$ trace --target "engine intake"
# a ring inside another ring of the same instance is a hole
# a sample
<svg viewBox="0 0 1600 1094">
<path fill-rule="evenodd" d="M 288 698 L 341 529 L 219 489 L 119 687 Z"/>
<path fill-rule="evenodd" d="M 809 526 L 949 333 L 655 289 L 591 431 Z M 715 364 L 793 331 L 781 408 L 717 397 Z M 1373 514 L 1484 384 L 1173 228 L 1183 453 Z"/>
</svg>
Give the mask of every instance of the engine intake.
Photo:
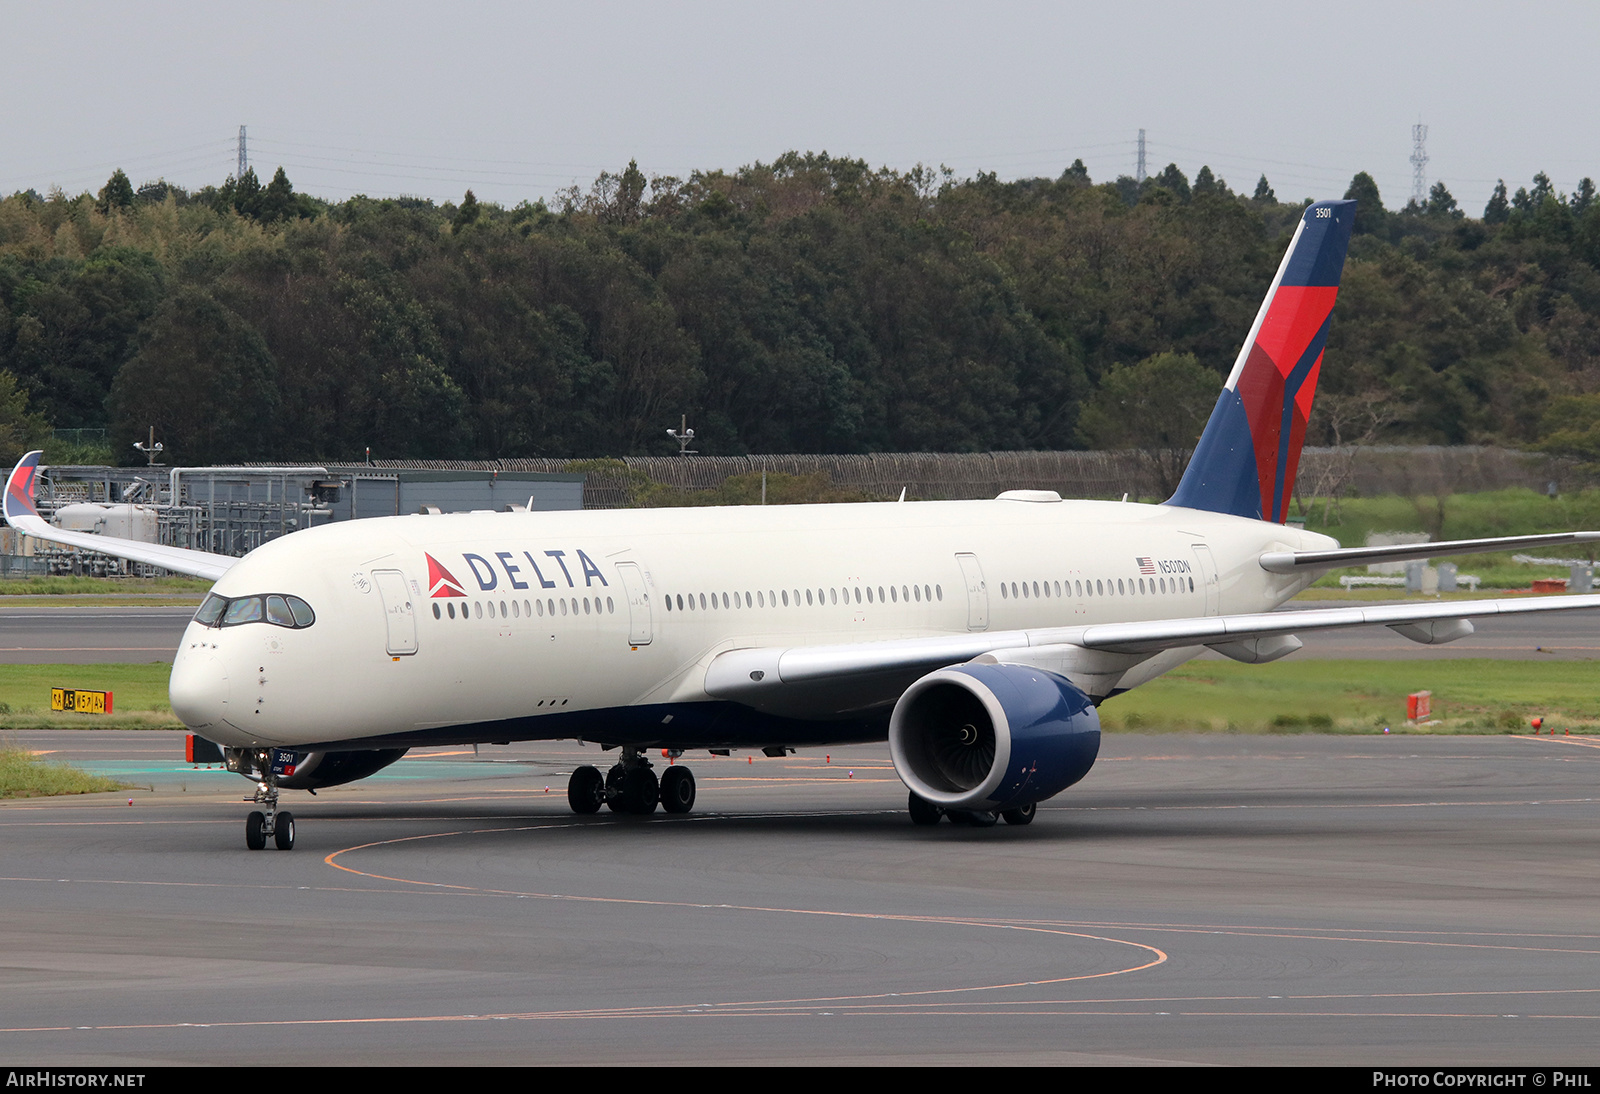
<svg viewBox="0 0 1600 1094">
<path fill-rule="evenodd" d="M 1040 669 L 1016 665 L 971 663 L 935 671 L 914 682 L 899 699 L 890 720 L 889 744 L 896 771 L 911 790 L 929 802 L 948 809 L 998 812 L 1047 799 L 1083 778 L 1097 758 L 1100 736 L 1098 713 L 1091 700 L 1065 677 Z"/>
</svg>

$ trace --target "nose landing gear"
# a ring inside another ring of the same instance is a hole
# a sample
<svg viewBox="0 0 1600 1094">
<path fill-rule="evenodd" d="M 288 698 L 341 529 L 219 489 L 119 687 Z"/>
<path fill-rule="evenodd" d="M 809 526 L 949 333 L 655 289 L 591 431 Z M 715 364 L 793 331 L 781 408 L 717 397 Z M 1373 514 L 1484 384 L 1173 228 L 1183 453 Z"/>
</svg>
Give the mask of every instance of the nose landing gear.
<svg viewBox="0 0 1600 1094">
<path fill-rule="evenodd" d="M 246 845 L 249 850 L 264 850 L 269 836 L 278 850 L 291 850 L 295 842 L 295 823 L 293 814 L 288 811 L 278 812 L 279 790 L 269 751 L 262 750 L 252 754 L 257 770 L 262 773 L 253 798 L 255 803 L 267 805 L 265 811 L 252 811 L 246 819 Z"/>
</svg>

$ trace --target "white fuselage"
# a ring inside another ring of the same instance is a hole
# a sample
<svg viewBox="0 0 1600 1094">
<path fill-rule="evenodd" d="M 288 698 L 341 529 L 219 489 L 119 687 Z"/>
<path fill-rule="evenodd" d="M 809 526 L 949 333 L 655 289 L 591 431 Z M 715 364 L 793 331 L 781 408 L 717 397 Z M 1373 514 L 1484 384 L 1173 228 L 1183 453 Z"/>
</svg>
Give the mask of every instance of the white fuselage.
<svg viewBox="0 0 1600 1094">
<path fill-rule="evenodd" d="M 363 520 L 300 532 L 263 546 L 230 569 L 214 586 L 217 595 L 283 594 L 301 598 L 315 610 L 315 623 L 297 630 L 261 622 L 219 628 L 190 623 L 175 661 L 170 688 L 174 711 L 193 729 L 220 744 L 293 746 L 374 740 L 422 742 L 454 726 L 483 741 L 583 736 L 603 740 L 606 712 L 674 708 L 709 702 L 706 668 L 718 654 L 745 647 L 835 645 L 946 635 L 1269 611 L 1305 587 L 1312 575 L 1270 575 L 1256 563 L 1262 551 L 1336 547 L 1329 538 L 1279 525 L 1175 507 L 1102 502 L 993 500 L 985 501 L 404 516 Z M 1198 651 L 1162 659 L 1161 672 Z"/>
</svg>

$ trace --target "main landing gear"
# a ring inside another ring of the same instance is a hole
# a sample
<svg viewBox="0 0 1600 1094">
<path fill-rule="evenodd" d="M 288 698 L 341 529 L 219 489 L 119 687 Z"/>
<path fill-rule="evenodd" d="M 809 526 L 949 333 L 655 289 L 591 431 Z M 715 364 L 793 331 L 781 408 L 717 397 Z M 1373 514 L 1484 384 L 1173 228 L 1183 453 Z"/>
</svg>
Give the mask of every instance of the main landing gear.
<svg viewBox="0 0 1600 1094">
<path fill-rule="evenodd" d="M 669 766 L 659 780 L 637 747 L 623 746 L 620 761 L 603 775 L 598 768 L 586 765 L 575 769 L 569 780 L 568 795 L 570 808 L 577 814 L 594 814 L 604 805 L 618 813 L 645 816 L 653 813 L 658 803 L 669 814 L 684 814 L 690 812 L 696 799 L 695 777 L 687 767 Z"/>
<path fill-rule="evenodd" d="M 295 822 L 292 812 L 277 810 L 279 795 L 277 776 L 273 773 L 270 752 L 263 750 L 252 755 L 258 771 L 263 773 L 254 795 L 254 803 L 267 805 L 265 811 L 252 811 L 246 819 L 246 845 L 251 850 L 263 850 L 270 837 L 278 850 L 291 850 L 295 842 Z"/>
<path fill-rule="evenodd" d="M 1027 825 L 1033 821 L 1037 809 L 1036 802 L 999 812 L 958 810 L 945 809 L 911 792 L 909 796 L 909 811 L 912 822 L 920 826 L 937 825 L 942 817 L 947 817 L 955 824 L 963 824 L 975 827 L 991 827 L 1001 819 L 1012 825 Z"/>
</svg>

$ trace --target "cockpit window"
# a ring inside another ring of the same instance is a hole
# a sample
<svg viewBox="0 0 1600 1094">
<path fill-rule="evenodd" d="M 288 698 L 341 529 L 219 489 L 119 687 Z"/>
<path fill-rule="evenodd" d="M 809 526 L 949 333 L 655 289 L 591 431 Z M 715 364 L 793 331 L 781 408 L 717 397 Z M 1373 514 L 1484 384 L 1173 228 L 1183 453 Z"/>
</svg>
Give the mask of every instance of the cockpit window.
<svg viewBox="0 0 1600 1094">
<path fill-rule="evenodd" d="M 233 599 L 229 604 L 227 610 L 224 614 L 221 625 L 225 627 L 259 621 L 263 618 L 262 598 L 257 595 Z"/>
<path fill-rule="evenodd" d="M 207 596 L 195 616 L 195 621 L 209 627 L 216 626 L 227 607 L 228 600 L 213 593 Z"/>
<path fill-rule="evenodd" d="M 315 623 L 315 614 L 305 600 L 286 594 L 255 595 L 227 598 L 213 593 L 208 595 L 195 616 L 195 621 L 207 627 L 232 627 L 251 623 L 264 622 L 292 629 L 302 629 Z"/>
</svg>

